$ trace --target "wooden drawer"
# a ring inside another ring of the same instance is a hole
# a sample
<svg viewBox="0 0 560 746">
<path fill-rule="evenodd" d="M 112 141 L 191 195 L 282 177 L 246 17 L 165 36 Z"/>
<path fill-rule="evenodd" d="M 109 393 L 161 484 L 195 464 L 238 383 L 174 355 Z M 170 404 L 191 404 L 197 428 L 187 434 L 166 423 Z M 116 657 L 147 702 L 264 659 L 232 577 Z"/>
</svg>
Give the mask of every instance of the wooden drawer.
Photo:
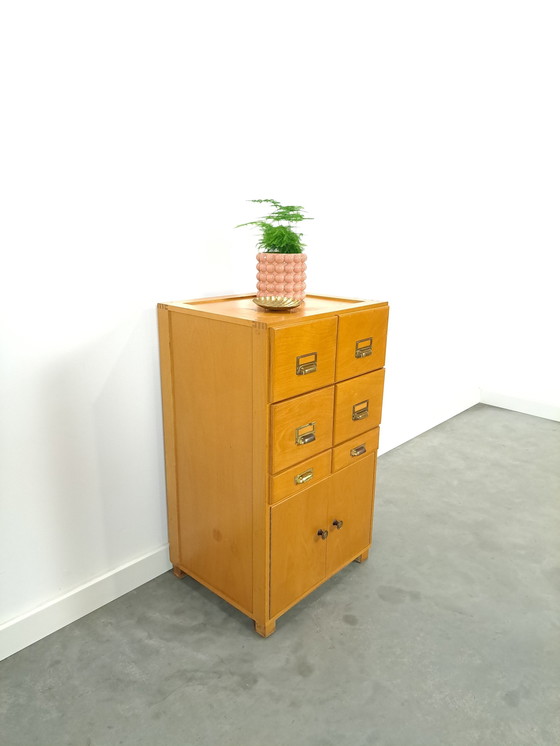
<svg viewBox="0 0 560 746">
<path fill-rule="evenodd" d="M 297 494 L 307 488 L 316 484 L 331 473 L 331 451 L 328 450 L 308 460 L 286 470 L 274 476 L 270 477 L 270 503 L 275 503 L 293 494 Z"/>
<path fill-rule="evenodd" d="M 271 405 L 271 472 L 275 474 L 280 471 L 311 457 L 331 447 L 332 442 L 334 386 Z"/>
<path fill-rule="evenodd" d="M 385 371 L 383 369 L 336 384 L 335 389 L 334 443 L 339 444 L 380 424 L 381 418 L 384 377 Z"/>
<path fill-rule="evenodd" d="M 334 472 L 361 460 L 373 453 L 378 449 L 379 441 L 379 426 L 347 442 L 335 447 L 332 452 L 332 471 Z"/>
<path fill-rule="evenodd" d="M 272 329 L 271 334 L 271 401 L 277 401 L 296 396 L 334 383 L 337 329 L 337 317 L 329 318 L 288 327 Z"/>
<path fill-rule="evenodd" d="M 385 358 L 388 316 L 388 306 L 383 307 L 346 314 L 339 316 L 336 363 L 336 380 L 340 381 L 384 367 Z"/>
</svg>

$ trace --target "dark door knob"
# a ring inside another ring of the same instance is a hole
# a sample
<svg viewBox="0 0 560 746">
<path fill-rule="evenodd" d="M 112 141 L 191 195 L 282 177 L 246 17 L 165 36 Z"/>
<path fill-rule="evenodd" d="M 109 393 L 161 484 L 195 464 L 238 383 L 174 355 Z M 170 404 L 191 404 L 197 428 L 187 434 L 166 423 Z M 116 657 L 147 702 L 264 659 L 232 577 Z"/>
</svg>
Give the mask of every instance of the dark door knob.
<svg viewBox="0 0 560 746">
<path fill-rule="evenodd" d="M 319 529 L 317 533 L 317 535 L 321 537 L 324 540 L 326 540 L 328 536 L 328 531 L 323 529 Z"/>
<path fill-rule="evenodd" d="M 332 525 L 335 526 L 339 531 L 343 526 L 343 521 L 339 520 L 334 520 Z"/>
</svg>

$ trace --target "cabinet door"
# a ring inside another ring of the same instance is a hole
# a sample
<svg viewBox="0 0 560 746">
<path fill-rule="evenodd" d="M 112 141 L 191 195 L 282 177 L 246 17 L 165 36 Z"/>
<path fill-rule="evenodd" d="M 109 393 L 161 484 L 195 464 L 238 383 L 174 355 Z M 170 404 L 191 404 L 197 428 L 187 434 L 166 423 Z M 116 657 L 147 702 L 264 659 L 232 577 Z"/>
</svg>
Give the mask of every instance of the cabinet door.
<svg viewBox="0 0 560 746">
<path fill-rule="evenodd" d="M 370 545 L 372 526 L 376 454 L 374 453 L 360 461 L 337 472 L 331 476 L 332 488 L 329 505 L 328 518 L 327 564 L 326 569 L 327 576 L 334 573 L 353 559 Z"/>
<path fill-rule="evenodd" d="M 318 532 L 328 530 L 327 525 L 328 502 L 331 489 L 331 479 L 327 478 L 316 485 L 271 507 L 271 590 L 270 613 L 273 617 L 294 603 L 309 590 L 324 579 L 328 537 L 323 538 Z"/>
</svg>

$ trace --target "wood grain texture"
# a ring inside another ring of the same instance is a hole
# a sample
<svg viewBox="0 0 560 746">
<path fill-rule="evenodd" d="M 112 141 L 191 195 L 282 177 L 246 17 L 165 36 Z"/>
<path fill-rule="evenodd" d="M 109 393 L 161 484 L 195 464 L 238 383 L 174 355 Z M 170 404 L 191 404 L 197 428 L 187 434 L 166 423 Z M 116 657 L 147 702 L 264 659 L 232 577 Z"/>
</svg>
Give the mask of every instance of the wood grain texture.
<svg viewBox="0 0 560 746">
<path fill-rule="evenodd" d="M 253 448 L 252 329 L 242 326 L 222 324 L 210 319 L 171 314 L 172 361 L 175 401 L 175 431 L 177 459 L 177 485 L 179 512 L 180 568 L 231 597 L 247 614 L 252 614 L 253 505 Z"/>
<path fill-rule="evenodd" d="M 253 480 L 252 505 L 253 523 L 253 587 L 252 614 L 255 621 L 255 630 L 265 638 L 275 630 L 269 626 L 269 597 L 270 575 L 269 567 L 270 549 L 270 509 L 268 505 L 269 469 L 269 451 L 268 447 L 270 419 L 268 400 L 269 388 L 269 331 L 265 324 L 255 324 L 253 328 L 252 341 L 252 417 L 253 421 L 252 436 Z"/>
<path fill-rule="evenodd" d="M 173 380 L 170 327 L 170 314 L 166 308 L 160 305 L 158 309 L 158 321 L 160 368 L 161 383 L 165 458 L 166 490 L 170 560 L 175 567 L 180 562 L 177 484 L 175 432 L 175 417 L 173 393 Z"/>
<path fill-rule="evenodd" d="M 356 557 L 354 561 L 358 563 L 361 563 L 366 562 L 369 556 L 369 549 L 368 549 L 363 552 L 357 557 Z"/>
<path fill-rule="evenodd" d="M 261 309 L 251 301 L 255 297 L 255 293 L 243 295 L 218 297 L 214 298 L 179 301 L 166 304 L 168 308 L 178 312 L 202 316 L 206 318 L 215 318 L 224 322 L 251 325 L 255 323 L 263 323 L 268 326 L 276 326 L 280 324 L 292 324 L 310 320 L 315 320 L 362 309 L 386 306 L 386 302 L 341 298 L 337 298 L 313 295 L 307 295 L 304 303 L 296 309 L 285 311 L 273 311 Z"/>
<path fill-rule="evenodd" d="M 388 315 L 389 309 L 387 305 L 373 309 L 363 310 L 339 316 L 336 368 L 336 380 L 338 381 L 364 374 L 383 367 L 385 362 Z M 356 341 L 372 338 L 372 355 L 361 358 L 356 358 Z"/>
<path fill-rule="evenodd" d="M 320 454 L 286 470 L 274 476 L 270 477 L 270 502 L 275 503 L 289 496 L 303 491 L 309 487 L 314 485 L 322 479 L 328 476 L 331 472 L 331 449 Z M 311 479 L 301 484 L 297 484 L 296 479 L 298 476 L 309 471 L 312 470 L 312 474 Z"/>
<path fill-rule="evenodd" d="M 271 447 L 272 461 L 271 470 L 274 474 L 311 457 L 331 447 L 332 441 L 334 387 L 330 386 L 304 395 L 271 405 Z M 309 443 L 300 445 L 296 444 L 296 429 L 304 426 L 309 423 L 315 423 L 315 440 Z"/>
<path fill-rule="evenodd" d="M 329 385 L 334 383 L 336 349 L 337 317 L 333 316 L 329 318 L 271 330 L 271 380 L 272 392 L 271 401 L 278 401 Z M 301 356 L 310 355 L 316 353 L 316 371 L 303 375 L 296 375 L 296 359 Z"/>
<path fill-rule="evenodd" d="M 269 621 L 262 623 L 255 620 L 255 631 L 262 637 L 266 638 L 275 632 L 276 628 L 276 621 Z"/>
<path fill-rule="evenodd" d="M 182 568 L 178 568 L 184 571 L 184 574 L 195 580 L 218 596 L 245 615 L 252 619 L 253 615 L 247 610 L 246 606 L 242 605 L 225 591 L 213 585 L 206 579 L 201 577 L 191 569 L 187 571 Z"/>
<path fill-rule="evenodd" d="M 385 370 L 381 369 L 365 375 L 356 377 L 335 385 L 334 428 L 334 445 L 339 444 L 379 425 L 381 421 L 382 404 Z M 359 405 L 364 406 L 367 401 L 368 416 L 363 419 L 353 419 L 354 408 Z"/>
<path fill-rule="evenodd" d="M 274 617 L 313 586 L 322 580 L 325 576 L 327 540 L 323 540 L 318 534 L 319 530 L 326 529 L 327 511 L 332 476 L 309 489 L 272 507 L 271 532 L 271 581 L 270 616 Z"/>
<path fill-rule="evenodd" d="M 345 363 L 349 347 L 355 360 L 355 341 L 364 337 L 381 338 L 388 311 L 387 303 L 308 295 L 305 305 L 293 312 L 269 313 L 252 304 L 252 294 L 158 305 L 170 547 L 171 560 L 178 578 L 185 572 L 254 620 L 256 632 L 266 638 L 275 631 L 275 619 L 352 560 L 365 561 L 371 540 L 374 483 L 384 371 L 377 369 L 335 381 L 334 376 L 347 376 L 355 362 Z M 318 352 L 318 371 L 295 378 L 296 356 Z M 315 441 L 296 446 L 296 428 L 315 422 Z M 368 418 L 352 421 L 352 406 L 368 399 Z M 295 477 L 312 467 L 312 481 L 296 485 Z M 372 355 L 365 358 L 367 365 L 378 364 L 380 348 L 372 344 Z M 352 457 L 350 449 L 364 443 L 367 452 Z M 316 533 L 321 529 L 329 532 L 325 541 Z"/>
<path fill-rule="evenodd" d="M 379 426 L 358 436 L 332 449 L 332 471 L 334 472 L 346 467 L 367 457 L 378 449 L 379 441 Z M 353 453 L 353 450 L 363 446 L 365 449 L 364 453 L 360 455 Z"/>
<path fill-rule="evenodd" d="M 328 477 L 315 486 L 272 506 L 271 561 L 271 597 L 270 617 L 276 618 L 293 606 L 329 577 L 354 560 L 365 561 L 371 541 L 376 454 L 372 453 L 364 460 Z M 329 532 L 325 540 L 316 534 L 321 529 Z M 341 529 L 334 525 L 342 520 Z M 323 525 L 326 515 L 327 525 Z"/>
<path fill-rule="evenodd" d="M 337 472 L 331 477 L 332 483 L 328 513 L 329 535 L 327 546 L 326 574 L 330 575 L 350 562 L 357 554 L 367 549 L 371 541 L 376 454 L 373 453 L 363 460 Z M 338 530 L 335 524 L 342 521 L 342 527 Z"/>
<path fill-rule="evenodd" d="M 274 615 L 274 620 L 276 620 L 290 609 L 299 603 L 303 599 L 312 593 L 316 589 L 322 585 L 323 583 L 342 569 L 342 567 L 336 569 L 332 574 L 326 575 L 319 581 L 305 591 L 299 596 L 296 597 L 290 602 L 278 613 Z M 360 553 L 351 559 L 349 563 L 354 561 L 359 563 L 363 554 L 366 554 L 366 560 L 369 549 L 362 553 Z"/>
</svg>

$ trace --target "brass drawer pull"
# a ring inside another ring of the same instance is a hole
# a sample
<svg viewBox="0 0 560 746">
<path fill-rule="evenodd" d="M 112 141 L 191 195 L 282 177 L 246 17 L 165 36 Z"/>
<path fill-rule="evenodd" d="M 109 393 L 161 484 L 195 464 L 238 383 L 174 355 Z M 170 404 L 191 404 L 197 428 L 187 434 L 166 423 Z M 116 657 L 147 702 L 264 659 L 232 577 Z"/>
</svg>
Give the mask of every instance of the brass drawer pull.
<svg viewBox="0 0 560 746">
<path fill-rule="evenodd" d="M 319 529 L 317 533 L 317 535 L 321 537 L 324 540 L 326 540 L 328 536 L 328 531 L 323 529 Z"/>
<path fill-rule="evenodd" d="M 315 441 L 316 437 L 315 432 L 315 422 L 314 422 L 298 427 L 295 431 L 295 441 L 296 445 L 304 445 Z M 302 431 L 307 430 L 307 433 Z"/>
<path fill-rule="evenodd" d="M 350 453 L 351 457 L 356 457 L 362 455 L 366 452 L 366 448 L 365 444 L 363 444 L 351 449 Z"/>
<path fill-rule="evenodd" d="M 317 353 L 313 352 L 302 355 L 296 357 L 296 375 L 306 375 L 310 373 L 316 372 L 317 368 Z M 305 360 L 306 358 L 310 358 L 309 360 Z"/>
<path fill-rule="evenodd" d="M 313 468 L 311 468 L 297 475 L 294 479 L 295 484 L 298 485 L 303 484 L 309 481 L 313 478 Z"/>
<path fill-rule="evenodd" d="M 354 405 L 352 409 L 352 420 L 363 420 L 369 416 L 369 400 L 365 400 Z"/>
<path fill-rule="evenodd" d="M 335 519 L 332 524 L 334 526 L 339 530 L 343 527 L 344 523 L 342 520 L 337 520 Z"/>
<path fill-rule="evenodd" d="M 355 350 L 355 358 L 363 358 L 372 355 L 372 337 L 369 337 L 356 341 Z"/>
</svg>

